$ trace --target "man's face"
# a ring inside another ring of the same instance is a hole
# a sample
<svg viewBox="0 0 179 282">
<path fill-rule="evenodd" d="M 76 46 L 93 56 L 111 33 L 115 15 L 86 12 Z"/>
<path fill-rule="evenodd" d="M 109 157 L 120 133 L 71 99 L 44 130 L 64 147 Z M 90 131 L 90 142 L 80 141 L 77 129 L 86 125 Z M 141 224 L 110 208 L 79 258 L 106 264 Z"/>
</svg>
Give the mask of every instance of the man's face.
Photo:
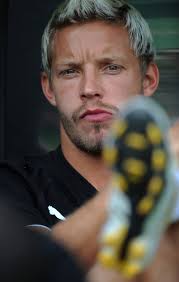
<svg viewBox="0 0 179 282">
<path fill-rule="evenodd" d="M 118 25 L 105 23 L 105 22 L 96 21 L 88 23 L 72 25 L 61 29 L 56 34 L 54 42 L 54 55 L 52 63 L 52 70 L 51 87 L 49 83 L 45 88 L 46 95 L 49 101 L 58 108 L 60 114 L 61 124 L 61 138 L 65 137 L 74 144 L 81 150 L 95 154 L 101 152 L 102 142 L 108 131 L 112 120 L 120 109 L 121 105 L 134 95 L 144 92 L 144 84 L 138 59 L 130 48 L 129 37 L 126 29 Z"/>
</svg>

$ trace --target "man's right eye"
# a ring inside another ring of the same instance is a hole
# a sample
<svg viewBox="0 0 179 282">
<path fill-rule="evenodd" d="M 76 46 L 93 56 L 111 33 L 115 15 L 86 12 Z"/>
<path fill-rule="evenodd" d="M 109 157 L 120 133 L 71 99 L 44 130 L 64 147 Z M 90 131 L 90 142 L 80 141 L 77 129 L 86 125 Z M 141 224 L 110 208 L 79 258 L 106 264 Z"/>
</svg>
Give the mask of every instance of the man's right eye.
<svg viewBox="0 0 179 282">
<path fill-rule="evenodd" d="M 75 75 L 77 72 L 75 69 L 65 69 L 67 70 L 63 70 L 59 72 L 59 75 L 62 76 L 70 77 Z"/>
</svg>

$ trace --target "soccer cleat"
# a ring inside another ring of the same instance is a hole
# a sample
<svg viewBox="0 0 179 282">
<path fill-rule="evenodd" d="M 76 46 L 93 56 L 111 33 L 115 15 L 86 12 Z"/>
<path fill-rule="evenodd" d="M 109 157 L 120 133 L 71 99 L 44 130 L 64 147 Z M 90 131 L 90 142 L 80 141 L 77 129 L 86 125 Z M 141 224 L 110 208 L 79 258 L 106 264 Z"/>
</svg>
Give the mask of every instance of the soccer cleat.
<svg viewBox="0 0 179 282">
<path fill-rule="evenodd" d="M 159 105 L 150 98 L 139 96 L 132 101 L 120 112 L 120 116 L 116 118 L 109 135 L 104 144 L 104 158 L 112 170 L 113 174 L 111 184 L 112 191 L 109 203 L 108 216 L 107 221 L 103 228 L 100 238 L 100 250 L 98 256 L 98 260 L 105 266 L 117 269 L 127 278 L 131 278 L 139 273 L 150 263 L 156 252 L 162 234 L 169 223 L 173 210 L 175 200 L 176 192 L 175 184 L 173 178 L 174 165 L 169 151 L 166 134 L 169 127 L 169 119 Z"/>
</svg>

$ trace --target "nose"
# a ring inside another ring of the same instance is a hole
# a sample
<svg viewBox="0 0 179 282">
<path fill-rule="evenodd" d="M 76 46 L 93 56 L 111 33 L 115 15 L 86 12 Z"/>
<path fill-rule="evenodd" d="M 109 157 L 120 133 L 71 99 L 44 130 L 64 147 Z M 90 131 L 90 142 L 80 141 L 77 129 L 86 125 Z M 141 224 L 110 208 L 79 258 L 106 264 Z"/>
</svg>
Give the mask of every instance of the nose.
<svg viewBox="0 0 179 282">
<path fill-rule="evenodd" d="M 100 99 L 103 97 L 101 85 L 99 76 L 95 70 L 89 68 L 85 70 L 82 77 L 80 91 L 80 98 L 83 100 L 88 99 L 92 99 L 97 98 L 95 99 Z"/>
</svg>

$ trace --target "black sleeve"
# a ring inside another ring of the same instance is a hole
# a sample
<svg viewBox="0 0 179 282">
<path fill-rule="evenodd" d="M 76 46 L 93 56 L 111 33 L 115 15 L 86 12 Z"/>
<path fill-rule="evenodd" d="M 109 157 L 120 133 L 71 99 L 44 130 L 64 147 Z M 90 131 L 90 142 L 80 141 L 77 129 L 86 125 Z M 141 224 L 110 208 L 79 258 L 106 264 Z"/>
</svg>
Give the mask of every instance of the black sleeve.
<svg viewBox="0 0 179 282">
<path fill-rule="evenodd" d="M 22 169 L 13 163 L 9 162 L 0 162 L 0 200 L 4 199 L 7 205 L 12 206 L 16 213 L 20 215 L 22 219 L 23 224 L 26 225 L 37 224 L 44 225 L 50 227 L 50 222 L 48 216 L 45 212 L 46 208 L 45 206 L 45 202 L 43 198 L 43 193 L 33 180 L 33 179 L 27 176 Z"/>
</svg>

